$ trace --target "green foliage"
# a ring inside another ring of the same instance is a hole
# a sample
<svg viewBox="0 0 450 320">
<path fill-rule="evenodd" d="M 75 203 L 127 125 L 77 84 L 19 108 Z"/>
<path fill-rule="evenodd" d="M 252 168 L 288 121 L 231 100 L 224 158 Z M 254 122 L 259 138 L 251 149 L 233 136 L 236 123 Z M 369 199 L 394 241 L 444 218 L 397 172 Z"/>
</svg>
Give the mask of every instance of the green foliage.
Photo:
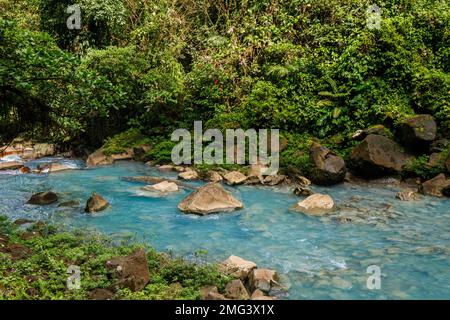
<svg viewBox="0 0 450 320">
<path fill-rule="evenodd" d="M 335 146 L 346 149 L 350 144 L 346 139 L 354 131 L 378 124 L 389 126 L 414 113 L 430 113 L 436 118 L 441 136 L 450 135 L 450 88 L 449 69 L 450 6 L 448 1 L 429 0 L 407 1 L 381 1 L 382 17 L 381 30 L 372 30 L 366 27 L 366 10 L 372 2 L 365 0 L 224 1 L 202 0 L 84 0 L 80 2 L 82 9 L 82 30 L 68 30 L 66 25 L 68 1 L 45 0 L 34 2 L 28 7 L 21 1 L 1 0 L 12 12 L 2 14 L 1 31 L 0 86 L 8 88 L 1 93 L 0 133 L 22 131 L 44 136 L 63 143 L 84 143 L 98 147 L 106 138 L 129 128 L 136 128 L 148 136 L 166 137 L 174 128 L 189 128 L 194 120 L 203 120 L 205 128 L 278 128 L 287 134 L 312 135 L 326 142 L 337 135 L 345 138 Z M 151 156 L 161 161 L 168 156 L 162 154 L 164 144 Z"/>
<path fill-rule="evenodd" d="M 170 140 L 162 140 L 154 145 L 154 147 L 146 154 L 146 158 L 156 164 L 167 163 L 171 163 L 171 153 L 173 148 L 176 144 L 177 143 Z"/>
<path fill-rule="evenodd" d="M 431 157 L 427 155 L 422 155 L 414 158 L 407 162 L 402 171 L 402 177 L 418 177 L 424 180 L 428 180 L 433 178 L 441 173 L 446 173 L 447 170 L 444 163 L 449 153 L 449 150 L 445 150 L 441 152 L 440 151 L 436 165 L 430 166 L 429 162 Z"/>
<path fill-rule="evenodd" d="M 107 238 L 98 234 L 75 230 L 55 232 L 55 228 L 34 224 L 30 230 L 43 229 L 52 230 L 52 232 L 42 232 L 44 236 L 38 236 L 28 240 L 22 240 L 21 236 L 23 232 L 3 216 L 0 216 L 0 234 L 8 235 L 11 243 L 18 243 L 26 246 L 32 251 L 31 255 L 25 259 L 12 260 L 7 253 L 0 252 L 0 299 L 43 299 L 47 300 L 62 299 L 88 299 L 90 291 L 96 288 L 109 288 L 114 284 L 114 280 L 108 275 L 104 262 L 113 257 L 131 254 L 136 248 L 143 247 L 139 244 L 118 245 Z M 199 289 L 206 285 L 215 285 L 222 289 L 231 278 L 219 272 L 215 265 L 207 264 L 198 264 L 177 258 L 172 258 L 157 252 L 151 248 L 146 248 L 151 281 L 141 292 L 132 292 L 127 289 L 120 289 L 116 294 L 115 299 L 199 299 Z M 76 265 L 80 267 L 81 275 L 81 288 L 77 290 L 67 290 L 66 283 L 68 275 L 67 271 L 68 265 Z"/>
<path fill-rule="evenodd" d="M 121 153 L 126 152 L 126 148 L 140 147 L 138 146 L 146 145 L 151 146 L 153 142 L 151 139 L 142 134 L 139 130 L 135 129 L 130 129 L 126 131 L 116 135 L 110 138 L 108 138 L 103 146 L 103 150 L 104 154 L 108 155 Z"/>
<path fill-rule="evenodd" d="M 281 151 L 280 156 L 280 165 L 300 174 L 304 175 L 308 174 L 311 167 L 311 163 L 309 154 L 309 150 L 312 142 L 311 136 L 304 134 L 288 134 L 283 137 L 287 142 L 287 147 Z"/>
</svg>

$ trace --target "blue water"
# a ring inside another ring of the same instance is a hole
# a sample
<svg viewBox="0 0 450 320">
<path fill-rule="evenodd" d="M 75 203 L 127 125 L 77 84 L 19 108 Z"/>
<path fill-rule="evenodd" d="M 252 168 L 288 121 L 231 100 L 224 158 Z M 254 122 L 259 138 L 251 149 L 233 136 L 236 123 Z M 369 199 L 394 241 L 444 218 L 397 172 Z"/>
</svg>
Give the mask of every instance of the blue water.
<svg viewBox="0 0 450 320">
<path fill-rule="evenodd" d="M 450 299 L 450 200 L 427 197 L 415 202 L 404 202 L 394 199 L 399 187 L 390 184 L 358 186 L 347 184 L 326 188 L 312 187 L 316 191 L 330 194 L 340 206 L 354 206 L 371 210 L 371 217 L 349 223 L 341 223 L 334 220 L 307 216 L 287 210 L 300 199 L 293 195 L 290 188 L 259 187 L 243 186 L 226 188 L 246 206 L 243 210 L 202 217 L 182 214 L 176 206 L 191 190 L 187 189 L 165 197 L 153 197 L 140 190 L 142 184 L 123 181 L 121 177 L 146 175 L 176 177 L 175 173 L 163 173 L 136 162 L 120 162 L 112 166 L 93 169 L 74 170 L 46 175 L 0 175 L 0 213 L 13 219 L 24 217 L 41 220 L 45 219 L 70 226 L 97 230 L 118 239 L 130 237 L 139 241 L 145 241 L 159 250 L 190 258 L 200 249 L 208 250 L 207 262 L 220 261 L 233 254 L 255 262 L 260 266 L 278 270 L 282 276 L 282 283 L 289 289 L 284 298 L 289 299 Z M 24 204 L 31 194 L 45 190 L 52 190 L 60 194 L 60 201 L 80 200 L 80 208 L 59 208 L 55 205 L 39 207 Z M 112 208 L 95 215 L 88 215 L 83 212 L 84 202 L 94 190 L 111 202 Z M 367 268 L 372 264 L 381 269 L 381 289 L 367 289 Z M 392 213 L 388 219 L 383 215 L 378 216 L 376 212 L 385 212 L 388 204 L 393 205 L 388 211 Z M 193 186 L 202 185 L 197 181 Z"/>
</svg>

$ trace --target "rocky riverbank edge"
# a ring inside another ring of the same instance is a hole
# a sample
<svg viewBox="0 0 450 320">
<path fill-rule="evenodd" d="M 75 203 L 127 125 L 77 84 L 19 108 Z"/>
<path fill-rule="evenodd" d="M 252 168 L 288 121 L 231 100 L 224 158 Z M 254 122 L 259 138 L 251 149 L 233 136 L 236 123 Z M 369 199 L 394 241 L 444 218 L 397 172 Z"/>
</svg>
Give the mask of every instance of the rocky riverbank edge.
<svg viewBox="0 0 450 320">
<path fill-rule="evenodd" d="M 20 219 L 13 222 L 0 215 L 0 271 L 2 275 L 0 282 L 0 299 L 71 299 L 94 300 L 135 299 L 190 299 L 213 300 L 272 300 L 277 299 L 276 295 L 285 294 L 285 288 L 279 284 L 279 276 L 275 270 L 260 268 L 253 262 L 232 255 L 222 262 L 214 264 L 197 261 L 189 261 L 164 253 L 158 252 L 144 244 L 136 243 L 119 244 L 100 234 L 74 230 L 62 230 L 43 222 Z"/>
</svg>

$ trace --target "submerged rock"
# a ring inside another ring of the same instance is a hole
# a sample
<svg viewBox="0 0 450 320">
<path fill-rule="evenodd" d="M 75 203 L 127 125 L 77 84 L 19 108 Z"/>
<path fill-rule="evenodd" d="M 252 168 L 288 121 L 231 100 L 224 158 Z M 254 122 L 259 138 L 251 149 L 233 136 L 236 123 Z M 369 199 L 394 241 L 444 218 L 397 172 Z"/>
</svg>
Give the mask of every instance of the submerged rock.
<svg viewBox="0 0 450 320">
<path fill-rule="evenodd" d="M 23 167 L 23 164 L 20 162 L 16 161 L 12 161 L 10 162 L 0 162 L 0 170 L 15 170 L 19 169 Z"/>
<path fill-rule="evenodd" d="M 416 191 L 408 189 L 407 190 L 403 190 L 399 192 L 396 194 L 396 198 L 403 201 L 412 201 L 417 200 L 419 199 L 419 195 Z"/>
<path fill-rule="evenodd" d="M 227 173 L 226 173 L 223 177 L 225 181 L 228 185 L 239 185 L 243 183 L 244 183 L 247 178 L 245 175 L 238 171 L 232 171 Z"/>
<path fill-rule="evenodd" d="M 313 142 L 310 149 L 310 155 L 311 161 L 313 165 L 310 172 L 310 177 L 313 182 L 320 185 L 330 185 L 339 183 L 343 181 L 345 177 L 347 171 L 345 163 L 343 159 L 337 155 L 332 152 L 332 151 L 316 142 Z"/>
<path fill-rule="evenodd" d="M 232 196 L 232 194 L 227 191 L 218 183 L 208 183 L 193 192 L 180 202 L 178 207 L 182 212 L 204 215 L 217 212 L 230 211 L 242 208 L 243 204 Z"/>
<path fill-rule="evenodd" d="M 165 181 L 165 179 L 160 177 L 144 176 L 138 176 L 134 177 L 122 177 L 122 180 L 126 181 L 143 183 L 150 184 L 154 184 L 159 183 Z"/>
<path fill-rule="evenodd" d="M 329 195 L 318 194 L 314 194 L 299 202 L 294 206 L 290 208 L 291 210 L 303 213 L 309 215 L 320 216 L 328 214 L 335 209 L 335 204 L 333 200 Z"/>
<path fill-rule="evenodd" d="M 80 201 L 76 200 L 72 200 L 64 202 L 63 202 L 58 205 L 58 207 L 78 207 L 80 205 Z"/>
<path fill-rule="evenodd" d="M 417 115 L 409 118 L 400 124 L 397 131 L 399 140 L 406 146 L 410 149 L 415 151 L 422 150 L 428 150 L 430 144 L 436 137 L 437 126 L 434 119 L 431 115 L 425 114 Z"/>
<path fill-rule="evenodd" d="M 38 166 L 38 170 L 51 173 L 54 172 L 63 171 L 73 169 L 61 163 L 49 163 L 47 164 L 43 164 Z"/>
<path fill-rule="evenodd" d="M 42 192 L 32 195 L 32 197 L 28 200 L 27 204 L 38 205 L 48 205 L 53 203 L 57 201 L 59 196 L 55 193 L 50 191 L 45 191 L 47 192 Z"/>
<path fill-rule="evenodd" d="M 391 140 L 381 135 L 368 135 L 362 142 L 353 149 L 350 158 L 353 166 L 358 173 L 368 177 L 372 177 L 391 174 L 400 173 L 403 167 L 409 158 L 398 144 Z"/>
<path fill-rule="evenodd" d="M 93 153 L 87 158 L 86 162 L 86 166 L 88 167 L 92 167 L 100 165 L 108 165 L 113 164 L 114 160 L 112 157 L 104 154 L 103 149 L 99 149 Z"/>
<path fill-rule="evenodd" d="M 104 210 L 110 206 L 109 202 L 103 198 L 103 197 L 98 194 L 94 192 L 88 200 L 84 211 L 90 213 L 97 212 Z"/>
<path fill-rule="evenodd" d="M 142 248 L 135 251 L 135 252 L 128 256 L 120 257 L 115 257 L 106 261 L 106 268 L 108 272 L 112 273 L 117 282 L 116 285 L 120 288 L 127 288 L 135 292 L 142 290 L 150 280 L 150 274 L 148 268 L 147 256 Z"/>
<path fill-rule="evenodd" d="M 440 197 L 444 195 L 443 192 L 445 190 L 450 186 L 450 179 L 446 178 L 445 174 L 442 173 L 437 176 L 423 183 L 422 184 L 420 188 L 421 193 L 428 195 L 436 196 Z"/>
<path fill-rule="evenodd" d="M 245 260 L 237 256 L 231 255 L 219 265 L 219 269 L 223 272 L 231 276 L 236 277 L 244 281 L 246 280 L 250 272 L 257 267 L 256 263 L 251 261 Z"/>
<path fill-rule="evenodd" d="M 177 184 L 173 182 L 166 181 L 162 181 L 162 182 L 153 185 L 149 185 L 142 188 L 143 190 L 147 191 L 151 191 L 163 193 L 168 193 L 175 192 L 179 191 L 179 188 Z"/>
<path fill-rule="evenodd" d="M 174 166 L 172 165 L 162 165 L 158 167 L 158 170 L 163 171 L 172 171 L 174 170 Z"/>
</svg>

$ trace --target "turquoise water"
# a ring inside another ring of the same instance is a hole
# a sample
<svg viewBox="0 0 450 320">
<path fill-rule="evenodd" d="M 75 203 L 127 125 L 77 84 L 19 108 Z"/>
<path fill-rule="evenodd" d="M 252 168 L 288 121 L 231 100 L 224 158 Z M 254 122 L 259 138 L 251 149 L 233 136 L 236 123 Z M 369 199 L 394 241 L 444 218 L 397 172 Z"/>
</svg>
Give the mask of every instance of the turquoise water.
<svg viewBox="0 0 450 320">
<path fill-rule="evenodd" d="M 120 162 L 112 166 L 93 169 L 74 170 L 46 175 L 0 175 L 0 214 L 15 218 L 49 219 L 54 222 L 76 227 L 95 229 L 119 239 L 132 236 L 136 240 L 147 242 L 159 250 L 166 251 L 189 258 L 200 249 L 208 250 L 207 262 L 220 261 L 233 254 L 255 262 L 261 267 L 274 268 L 282 274 L 282 283 L 290 288 L 284 298 L 291 299 L 450 299 L 450 200 L 428 197 L 416 202 L 402 202 L 395 199 L 398 187 L 389 184 L 360 186 L 345 184 L 328 188 L 312 188 L 331 195 L 339 206 L 353 206 L 370 210 L 371 216 L 358 222 L 341 223 L 334 220 L 309 217 L 287 210 L 300 199 L 293 195 L 290 188 L 253 187 L 249 186 L 225 187 L 246 205 L 244 210 L 202 217 L 182 214 L 176 206 L 191 190 L 186 189 L 176 194 L 163 197 L 153 197 L 140 190 L 142 184 L 123 181 L 121 177 L 145 175 L 176 177 L 174 173 L 163 173 L 136 162 Z M 77 199 L 81 202 L 79 209 L 59 208 L 55 205 L 41 207 L 24 204 L 32 193 L 50 189 L 60 194 L 60 202 Z M 92 191 L 100 193 L 112 204 L 112 208 L 93 216 L 84 214 L 83 205 Z M 375 264 L 381 268 L 381 289 L 369 290 L 366 285 L 368 275 L 366 268 Z M 388 220 L 385 215 L 377 216 L 377 212 L 385 212 L 388 207 L 391 214 Z M 197 181 L 193 186 L 202 185 Z"/>
</svg>

